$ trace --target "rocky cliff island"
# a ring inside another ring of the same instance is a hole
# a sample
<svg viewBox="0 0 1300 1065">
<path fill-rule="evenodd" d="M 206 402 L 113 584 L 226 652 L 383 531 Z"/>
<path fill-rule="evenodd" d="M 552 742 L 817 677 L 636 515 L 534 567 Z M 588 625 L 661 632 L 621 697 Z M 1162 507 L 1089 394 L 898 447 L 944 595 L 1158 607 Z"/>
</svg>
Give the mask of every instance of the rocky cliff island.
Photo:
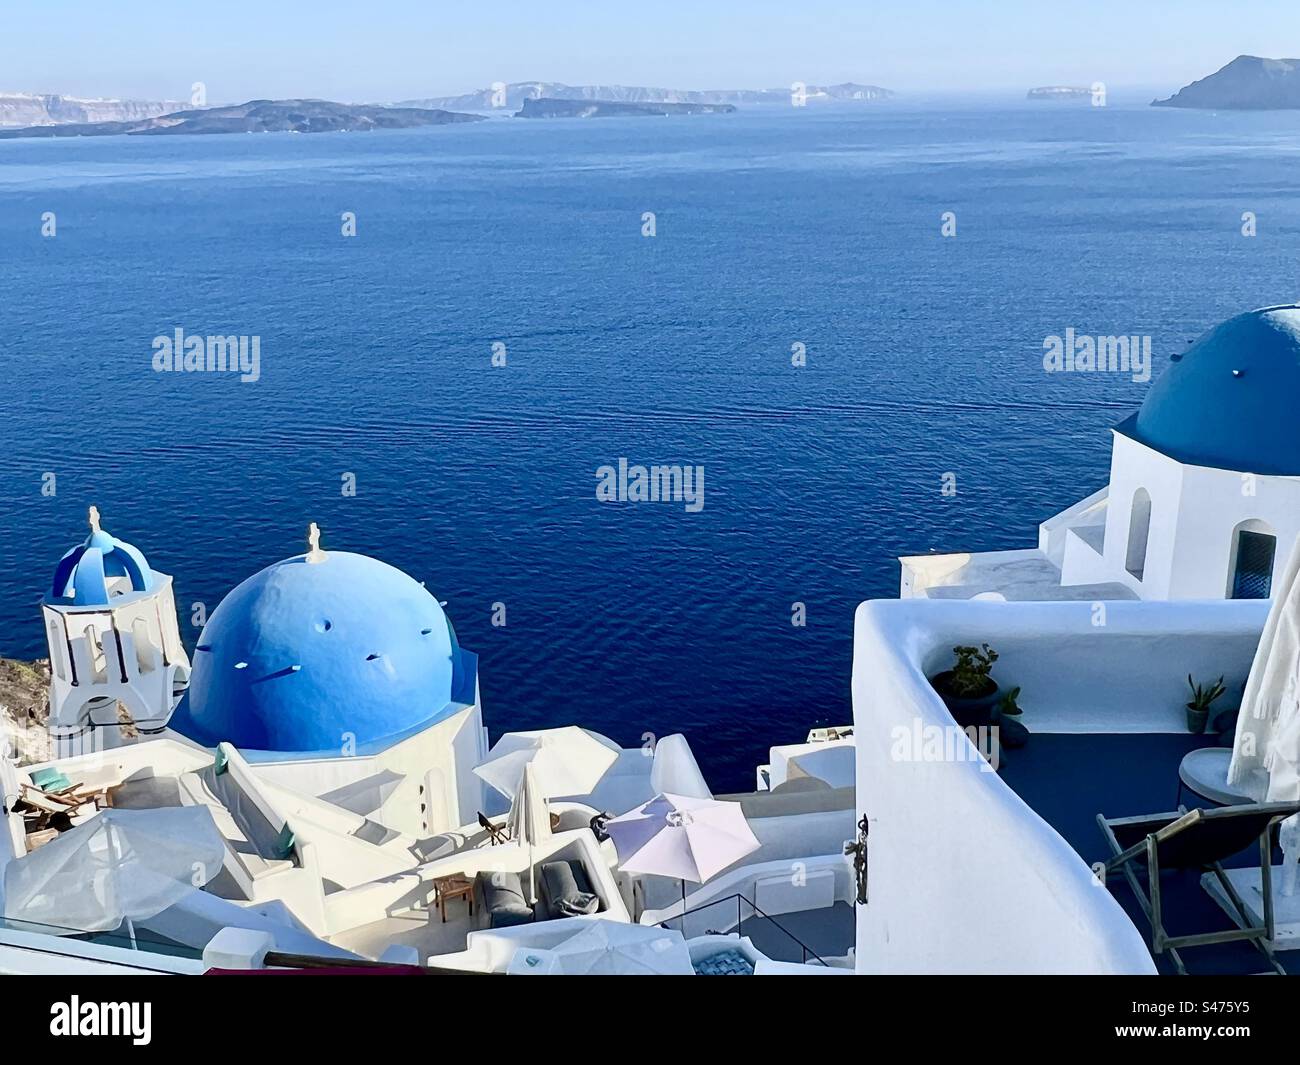
<svg viewBox="0 0 1300 1065">
<path fill-rule="evenodd" d="M 1192 82 L 1167 99 L 1153 101 L 1151 106 L 1229 110 L 1300 109 L 1300 59 L 1271 59 L 1241 55 L 1208 77 Z"/>
<path fill-rule="evenodd" d="M 710 114 L 715 113 L 735 113 L 736 107 L 730 104 L 682 103 L 630 103 L 610 101 L 580 100 L 542 98 L 524 100 L 522 108 L 515 117 L 535 119 L 556 118 L 631 117 Z"/>
<path fill-rule="evenodd" d="M 400 102 L 394 106 L 479 111 L 519 110 L 530 100 L 575 100 L 604 103 L 659 104 L 771 104 L 789 106 L 795 93 L 792 87 L 760 89 L 687 90 L 640 86 L 598 85 L 573 86 L 562 83 L 534 81 L 504 84 L 456 96 L 419 99 Z M 847 82 L 831 86 L 804 86 L 802 96 L 805 102 L 876 102 L 893 98 L 894 92 L 879 86 Z"/>
<path fill-rule="evenodd" d="M 22 127 L 59 124 L 138 121 L 181 110 L 187 105 L 180 101 L 154 101 L 107 99 L 87 99 L 56 94 L 14 93 L 0 93 L 0 127 Z"/>
<path fill-rule="evenodd" d="M 481 121 L 481 116 L 431 109 L 385 107 L 380 105 L 350 105 L 318 100 L 258 100 L 238 105 L 179 111 L 140 120 L 29 126 L 15 129 L 0 129 L 0 138 L 254 133 L 278 132 L 306 133 L 366 131 Z"/>
</svg>

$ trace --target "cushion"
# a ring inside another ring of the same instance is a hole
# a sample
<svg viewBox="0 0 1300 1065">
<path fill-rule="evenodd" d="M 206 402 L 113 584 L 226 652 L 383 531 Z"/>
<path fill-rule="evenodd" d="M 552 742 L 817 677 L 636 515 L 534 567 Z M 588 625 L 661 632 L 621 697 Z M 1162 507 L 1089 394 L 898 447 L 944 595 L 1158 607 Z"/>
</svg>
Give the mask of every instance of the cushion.
<svg viewBox="0 0 1300 1065">
<path fill-rule="evenodd" d="M 59 791 L 69 787 L 71 782 L 58 768 L 48 767 L 31 773 L 30 777 L 33 784 L 38 788 L 47 792 Z"/>
<path fill-rule="evenodd" d="M 575 916 L 593 914 L 599 910 L 599 898 L 591 890 L 591 886 L 584 869 L 580 863 L 569 861 L 546 863 L 541 868 L 543 885 L 546 896 L 553 909 L 564 916 Z"/>
<path fill-rule="evenodd" d="M 508 871 L 481 871 L 476 874 L 476 884 L 490 918 L 491 927 L 504 927 L 531 921 L 534 915 L 532 907 L 527 904 L 518 875 Z"/>
</svg>

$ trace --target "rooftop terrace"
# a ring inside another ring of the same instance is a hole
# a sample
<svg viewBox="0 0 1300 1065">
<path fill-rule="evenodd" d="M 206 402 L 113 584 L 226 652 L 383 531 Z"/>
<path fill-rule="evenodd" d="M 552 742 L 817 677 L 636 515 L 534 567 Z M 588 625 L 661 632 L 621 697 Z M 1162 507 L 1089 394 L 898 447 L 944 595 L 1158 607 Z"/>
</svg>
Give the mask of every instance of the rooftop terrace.
<svg viewBox="0 0 1300 1065">
<path fill-rule="evenodd" d="M 1109 857 L 1095 816 L 1121 817 L 1177 810 L 1178 802 L 1187 807 L 1210 806 L 1185 788 L 1178 797 L 1178 766 L 1185 753 L 1213 742 L 1213 737 L 1172 734 L 1075 735 L 1035 735 L 1024 750 L 1004 753 L 1000 777 L 1091 865 Z M 1199 871 L 1164 871 L 1161 879 L 1166 929 L 1174 935 L 1226 930 L 1235 927 L 1226 914 L 1201 887 Z M 1268 971 L 1260 951 L 1240 942 L 1183 949 L 1182 954 L 1190 974 L 1242 974 Z M 1114 874 L 1106 885 L 1146 940 L 1150 941 L 1150 927 L 1124 878 Z M 1226 865 L 1258 866 L 1258 851 L 1253 846 Z M 1280 952 L 1277 957 L 1290 972 L 1300 972 L 1300 952 Z M 1160 973 L 1172 973 L 1174 968 L 1167 954 L 1154 958 Z M 1280 852 L 1275 850 L 1274 863 L 1280 862 Z"/>
</svg>

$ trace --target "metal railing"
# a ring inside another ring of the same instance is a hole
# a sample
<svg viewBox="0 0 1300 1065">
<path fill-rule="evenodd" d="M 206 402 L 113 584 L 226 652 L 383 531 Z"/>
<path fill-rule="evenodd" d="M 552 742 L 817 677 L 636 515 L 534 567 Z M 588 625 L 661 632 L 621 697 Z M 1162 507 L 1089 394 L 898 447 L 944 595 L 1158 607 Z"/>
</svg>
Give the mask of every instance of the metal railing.
<svg viewBox="0 0 1300 1065">
<path fill-rule="evenodd" d="M 828 966 L 827 962 L 810 947 L 740 892 L 715 899 L 699 906 L 683 910 L 680 915 L 681 927 L 684 933 L 686 917 L 734 900 L 736 905 L 736 920 L 735 927 L 737 936 L 743 936 L 743 907 L 748 906 L 751 911 L 751 918 L 756 917 L 762 918 L 796 944 L 802 950 L 802 960 L 806 965 L 810 957 L 823 966 Z M 674 918 L 660 922 L 660 926 L 667 929 L 672 927 L 670 923 Z"/>
</svg>

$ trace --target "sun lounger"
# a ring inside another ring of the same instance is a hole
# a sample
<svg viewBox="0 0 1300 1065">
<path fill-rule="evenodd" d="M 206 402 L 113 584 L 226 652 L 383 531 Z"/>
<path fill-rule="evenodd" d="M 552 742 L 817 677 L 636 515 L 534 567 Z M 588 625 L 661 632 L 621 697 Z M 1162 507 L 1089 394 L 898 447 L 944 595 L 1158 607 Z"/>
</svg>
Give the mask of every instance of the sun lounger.
<svg viewBox="0 0 1300 1065">
<path fill-rule="evenodd" d="M 1168 951 L 1180 975 L 1187 973 L 1178 949 L 1246 940 L 1261 950 L 1276 973 L 1285 974 L 1270 945 L 1274 935 L 1271 884 L 1272 829 L 1279 822 L 1300 811 L 1300 803 L 1269 803 L 1232 806 L 1210 810 L 1180 808 L 1177 812 L 1113 819 L 1098 815 L 1097 819 L 1112 856 L 1105 862 L 1105 873 L 1122 872 L 1152 926 L 1152 951 L 1158 955 Z M 1165 930 L 1160 881 L 1161 871 L 1195 869 L 1214 873 L 1240 918 L 1241 928 L 1173 937 Z M 1221 863 L 1255 844 L 1259 845 L 1264 924 L 1252 925 L 1242 900 L 1224 873 Z M 1146 891 L 1134 867 L 1146 864 Z"/>
</svg>

